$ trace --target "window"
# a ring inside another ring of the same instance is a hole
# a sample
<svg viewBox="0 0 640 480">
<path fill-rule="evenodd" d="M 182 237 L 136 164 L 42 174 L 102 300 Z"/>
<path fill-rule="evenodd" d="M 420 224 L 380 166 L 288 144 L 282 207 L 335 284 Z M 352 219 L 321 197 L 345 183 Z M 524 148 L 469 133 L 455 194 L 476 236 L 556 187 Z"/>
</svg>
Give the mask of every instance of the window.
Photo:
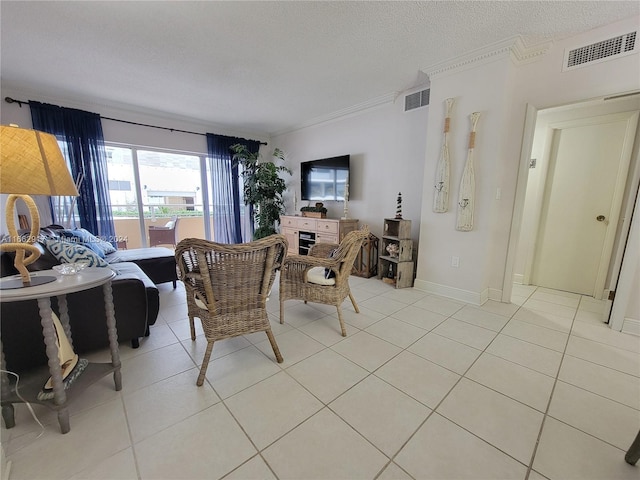
<svg viewBox="0 0 640 480">
<path fill-rule="evenodd" d="M 147 235 L 149 225 L 163 226 L 175 215 L 181 219 L 178 229 L 178 238 L 195 237 L 206 238 L 204 223 L 204 208 L 202 194 L 201 164 L 204 160 L 204 156 L 112 145 L 107 145 L 107 162 L 109 185 L 116 235 L 128 238 L 128 249 L 147 245 Z"/>
<path fill-rule="evenodd" d="M 130 181 L 116 180 L 109 180 L 109 190 L 113 190 L 130 191 L 131 189 L 131 183 Z"/>
</svg>

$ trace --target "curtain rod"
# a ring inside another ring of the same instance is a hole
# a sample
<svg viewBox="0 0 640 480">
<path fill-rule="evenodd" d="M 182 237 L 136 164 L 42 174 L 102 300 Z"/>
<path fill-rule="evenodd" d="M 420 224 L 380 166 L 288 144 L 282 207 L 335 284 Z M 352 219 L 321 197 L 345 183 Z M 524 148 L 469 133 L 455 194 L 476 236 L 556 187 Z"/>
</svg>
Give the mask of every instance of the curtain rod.
<svg viewBox="0 0 640 480">
<path fill-rule="evenodd" d="M 133 125 L 159 129 L 182 133 L 197 135 L 202 136 L 206 136 L 205 133 L 194 132 L 190 131 L 159 126 L 135 122 L 113 118 L 108 117 L 100 116 L 102 119 L 107 120 Z M 5 101 L 10 104 L 17 103 L 21 108 L 23 104 L 28 105 L 29 101 L 16 100 L 10 97 L 5 97 Z M 260 145 L 269 145 L 265 142 L 260 142 Z"/>
</svg>

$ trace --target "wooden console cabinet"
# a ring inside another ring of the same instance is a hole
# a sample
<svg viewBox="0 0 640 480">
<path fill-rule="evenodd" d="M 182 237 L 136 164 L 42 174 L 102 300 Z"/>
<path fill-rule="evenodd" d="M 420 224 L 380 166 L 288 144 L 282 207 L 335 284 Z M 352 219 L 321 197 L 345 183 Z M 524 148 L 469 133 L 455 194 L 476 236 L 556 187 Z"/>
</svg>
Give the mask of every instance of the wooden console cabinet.
<svg viewBox="0 0 640 480">
<path fill-rule="evenodd" d="M 288 240 L 288 254 L 307 254 L 310 246 L 316 243 L 333 243 L 338 244 L 348 232 L 358 229 L 358 219 L 321 219 L 298 216 L 280 216 L 280 223 L 281 232 Z"/>
</svg>

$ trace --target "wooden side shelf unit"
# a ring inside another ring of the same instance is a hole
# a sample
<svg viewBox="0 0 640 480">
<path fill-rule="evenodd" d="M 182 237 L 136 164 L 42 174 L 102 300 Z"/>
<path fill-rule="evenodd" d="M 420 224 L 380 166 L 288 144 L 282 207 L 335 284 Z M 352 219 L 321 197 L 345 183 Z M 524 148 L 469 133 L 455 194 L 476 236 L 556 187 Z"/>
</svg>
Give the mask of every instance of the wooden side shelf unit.
<svg viewBox="0 0 640 480">
<path fill-rule="evenodd" d="M 393 284 L 397 288 L 405 288 L 413 286 L 414 271 L 413 250 L 413 242 L 411 239 L 411 220 L 397 219 L 384 219 L 383 233 L 378 266 L 378 277 L 387 283 Z M 397 249 L 396 255 L 392 256 L 386 248 L 390 245 L 396 245 Z"/>
</svg>

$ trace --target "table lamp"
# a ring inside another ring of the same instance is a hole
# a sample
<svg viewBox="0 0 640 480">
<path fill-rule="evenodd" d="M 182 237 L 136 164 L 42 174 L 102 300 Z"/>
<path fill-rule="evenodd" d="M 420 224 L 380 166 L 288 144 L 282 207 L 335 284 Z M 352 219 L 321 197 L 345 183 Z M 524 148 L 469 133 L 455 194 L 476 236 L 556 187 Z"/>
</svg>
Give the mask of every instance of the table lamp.
<svg viewBox="0 0 640 480">
<path fill-rule="evenodd" d="M 16 251 L 14 265 L 20 274 L 21 278 L 2 282 L 0 289 L 9 289 L 33 286 L 55 281 L 56 277 L 38 276 L 31 277 L 26 267 L 36 261 L 40 256 L 40 250 L 33 245 L 39 236 L 40 222 L 37 206 L 30 195 L 79 195 L 56 139 L 53 135 L 33 130 L 20 128 L 16 126 L 0 126 L 0 193 L 10 194 L 7 199 L 6 210 L 6 222 L 10 238 L 10 242 L 0 244 L 0 251 Z M 15 223 L 14 209 L 19 198 L 27 205 L 31 219 L 30 235 L 23 241 L 18 234 Z"/>
</svg>

